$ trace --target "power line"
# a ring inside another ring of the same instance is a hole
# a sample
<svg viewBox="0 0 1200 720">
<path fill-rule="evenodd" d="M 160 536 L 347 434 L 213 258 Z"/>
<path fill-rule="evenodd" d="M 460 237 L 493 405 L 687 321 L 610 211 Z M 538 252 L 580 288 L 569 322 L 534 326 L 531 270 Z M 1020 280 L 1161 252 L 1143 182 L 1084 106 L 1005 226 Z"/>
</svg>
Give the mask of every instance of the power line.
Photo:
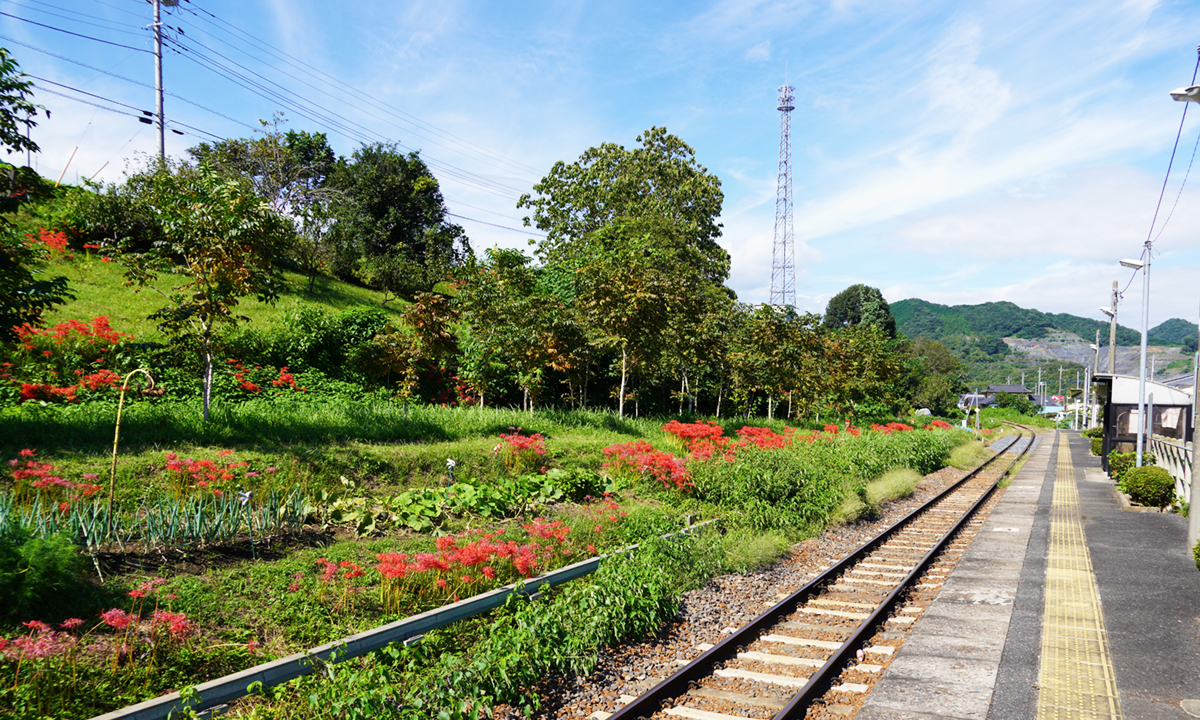
<svg viewBox="0 0 1200 720">
<path fill-rule="evenodd" d="M 20 21 L 25 22 L 58 32 L 98 42 L 123 48 L 143 52 L 149 53 L 153 52 L 144 48 L 139 48 L 101 39 L 55 27 L 17 16 L 6 12 L 0 11 L 0 15 L 6 16 Z"/>
<path fill-rule="evenodd" d="M 311 107 L 304 108 L 311 115 L 320 115 L 319 121 L 323 121 L 335 127 L 340 127 L 344 134 L 352 135 L 360 139 L 369 138 L 384 140 L 383 136 L 295 92 L 277 85 L 257 72 L 220 53 L 209 48 L 204 48 L 258 80 L 252 79 L 176 39 L 169 42 L 180 49 L 186 51 L 191 59 L 200 58 L 231 76 L 239 77 L 245 82 L 259 88 L 281 102 L 304 103 Z M 520 193 L 516 189 L 430 157 L 429 164 L 444 169 L 449 174 L 491 192 L 517 197 Z M 189 39 L 188 43 L 203 46 L 199 43 Z M 288 100 L 283 94 L 292 96 L 296 100 Z M 266 87 L 261 83 L 266 83 L 279 90 Z"/>
<path fill-rule="evenodd" d="M 535 232 L 530 232 L 526 229 L 513 228 L 456 214 L 454 213 L 447 212 L 446 215 L 502 229 L 528 234 L 536 235 L 540 237 L 548 237 L 544 234 Z"/>
<path fill-rule="evenodd" d="M 441 129 L 353 87 L 347 86 L 340 80 L 292 55 L 251 35 L 207 10 L 199 7 L 199 12 L 191 8 L 183 8 L 187 12 L 212 25 L 211 21 L 199 14 L 203 13 L 229 29 L 224 31 L 238 34 L 251 44 L 263 49 L 270 55 L 298 69 L 302 66 L 315 75 L 318 80 L 341 92 L 355 96 L 381 110 L 389 110 L 405 118 L 413 125 L 443 137 L 452 142 L 472 148 L 506 164 L 530 172 L 537 173 L 536 169 L 500 155 L 447 131 Z"/>
<path fill-rule="evenodd" d="M 129 26 L 119 27 L 111 27 L 117 24 L 104 18 L 74 11 L 76 15 L 97 19 L 110 23 L 110 25 L 103 25 L 85 20 L 81 20 L 75 17 L 52 12 L 41 7 L 30 5 L 17 5 L 24 9 L 42 13 L 74 22 L 95 27 L 109 31 L 135 35 L 141 37 L 145 37 L 143 34 L 133 30 L 125 29 Z M 65 9 L 52 5 L 48 6 L 61 10 Z"/>
<path fill-rule="evenodd" d="M 110 76 L 123 81 L 149 89 L 154 89 L 153 85 L 84 63 L 4 35 L 0 35 L 0 40 L 10 42 L 84 68 Z M 167 91 L 166 95 L 222 118 L 255 131 L 255 126 L 227 115 L 198 103 L 172 92 Z"/>
</svg>

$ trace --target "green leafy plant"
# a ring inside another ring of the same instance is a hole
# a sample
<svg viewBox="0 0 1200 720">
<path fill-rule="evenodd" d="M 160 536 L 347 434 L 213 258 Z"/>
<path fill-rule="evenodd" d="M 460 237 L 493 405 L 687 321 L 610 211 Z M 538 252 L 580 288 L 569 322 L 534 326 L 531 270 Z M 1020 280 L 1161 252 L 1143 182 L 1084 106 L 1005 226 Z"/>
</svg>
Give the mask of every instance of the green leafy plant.
<svg viewBox="0 0 1200 720">
<path fill-rule="evenodd" d="M 1173 502 L 1175 497 L 1175 482 L 1166 469 L 1154 466 L 1144 466 L 1140 468 L 1130 468 L 1123 473 L 1119 484 L 1122 490 L 1128 494 L 1134 502 L 1151 507 L 1165 507 Z"/>
<path fill-rule="evenodd" d="M 1103 438 L 1095 437 L 1090 437 L 1089 441 L 1091 454 L 1095 456 L 1099 456 L 1103 454 Z"/>
<path fill-rule="evenodd" d="M 1136 452 L 1110 452 L 1108 457 L 1109 465 L 1109 475 L 1115 481 L 1119 483 L 1121 482 L 1126 472 L 1134 467 L 1136 462 Z M 1143 466 L 1151 466 L 1155 465 L 1155 457 L 1151 453 L 1143 452 Z"/>
</svg>

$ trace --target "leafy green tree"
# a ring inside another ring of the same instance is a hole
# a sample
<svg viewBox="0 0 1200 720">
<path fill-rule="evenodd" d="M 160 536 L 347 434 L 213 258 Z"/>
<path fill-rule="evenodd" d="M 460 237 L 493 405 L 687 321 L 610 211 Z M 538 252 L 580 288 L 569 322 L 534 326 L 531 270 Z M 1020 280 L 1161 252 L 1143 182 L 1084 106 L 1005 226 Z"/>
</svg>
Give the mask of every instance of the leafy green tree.
<svg viewBox="0 0 1200 720">
<path fill-rule="evenodd" d="M 532 411 L 544 387 L 548 370 L 571 372 L 582 362 L 579 353 L 584 341 L 568 307 L 559 296 L 538 285 L 541 269 L 530 266 L 530 259 L 518 250 L 488 249 L 484 263 L 470 263 L 458 285 L 456 304 L 460 307 L 464 327 L 463 357 L 460 375 L 465 377 L 479 394 L 481 406 L 500 380 L 511 380 L 523 390 L 525 405 Z"/>
<path fill-rule="evenodd" d="M 19 69 L 19 65 L 5 48 L 0 47 L 0 144 L 10 154 L 15 151 L 29 150 L 35 152 L 40 150 L 38 144 L 21 132 L 22 127 L 28 129 L 38 125 L 33 119 L 42 107 L 33 103 L 29 98 L 32 93 L 33 85 Z"/>
<path fill-rule="evenodd" d="M 24 323 L 37 324 L 45 311 L 74 297 L 69 291 L 66 277 L 39 279 L 37 267 L 45 258 L 45 249 L 22 234 L 6 221 L 0 219 L 0 342 L 8 342 L 16 339 L 15 328 Z"/>
<path fill-rule="evenodd" d="M 327 236 L 332 223 L 331 210 L 342 193 L 329 187 L 327 181 L 337 162 L 325 134 L 290 130 L 285 133 L 281 127 L 284 122 L 282 115 L 276 115 L 271 121 L 259 120 L 263 127 L 251 138 L 235 138 L 200 144 L 187 151 L 198 164 L 207 166 L 224 177 L 246 179 L 272 210 L 291 221 L 295 231 L 289 254 L 291 259 L 308 278 L 310 293 L 317 277 L 326 265 L 329 252 Z"/>
<path fill-rule="evenodd" d="M 895 337 L 896 323 L 889 306 L 878 289 L 861 284 L 851 286 L 834 296 L 827 305 L 824 320 L 825 327 L 833 329 L 855 326 L 861 324 L 876 324 L 886 332 L 888 337 Z"/>
<path fill-rule="evenodd" d="M 44 258 L 43 251 L 13 227 L 7 218 L 0 216 L 0 342 L 15 338 L 13 328 L 23 323 L 37 323 L 44 311 L 71 298 L 65 277 L 39 279 L 37 267 Z M 39 151 L 38 145 L 21 132 L 21 127 L 30 128 L 36 126 L 33 118 L 41 108 L 28 99 L 34 87 L 19 70 L 19 66 L 6 49 L 0 47 L 0 144 L 9 153 L 22 150 Z M 32 170 L 0 163 L 0 213 L 12 213 L 31 200 L 44 200 L 53 194 L 51 187 Z"/>
<path fill-rule="evenodd" d="M 655 360 L 660 357 L 675 315 L 688 316 L 700 284 L 695 248 L 680 242 L 672 224 L 656 218 L 647 220 L 620 219 L 590 234 L 587 239 L 586 263 L 577 270 L 576 308 L 581 323 L 594 345 L 620 354 L 620 379 L 618 391 L 618 415 L 623 418 L 630 371 L 648 375 Z"/>
<path fill-rule="evenodd" d="M 328 187 L 341 192 L 343 199 L 337 206 L 330 239 L 337 247 L 333 270 L 341 277 L 363 280 L 397 297 L 412 297 L 416 292 L 430 290 L 471 255 L 469 243 L 461 227 L 449 221 L 439 184 L 417 152 L 402 155 L 393 144 L 378 143 L 360 147 L 350 158 L 339 161 L 328 178 Z"/>
<path fill-rule="evenodd" d="M 517 205 L 533 211 L 524 222 L 548 233 L 539 246 L 539 256 L 548 264 L 565 264 L 573 271 L 591 260 L 578 253 L 578 247 L 588 236 L 621 220 L 654 219 L 673 225 L 679 239 L 695 249 L 700 271 L 710 280 L 721 283 L 729 276 L 729 254 L 716 243 L 722 232 L 718 221 L 723 200 L 720 181 L 696 161 L 692 148 L 662 127 L 653 127 L 636 137 L 641 146 L 630 149 L 609 142 L 586 150 L 575 163 L 556 162 L 548 174 L 534 187 L 534 193 L 523 195 Z"/>
<path fill-rule="evenodd" d="M 958 398 L 965 390 L 965 368 L 955 355 L 940 342 L 921 337 L 909 344 L 907 349 L 911 355 L 908 371 L 908 383 L 911 403 L 917 408 L 927 408 L 936 415 L 948 416 L 957 405 Z"/>
<path fill-rule="evenodd" d="M 234 314 L 240 298 L 253 296 L 263 301 L 274 301 L 285 284 L 277 262 L 286 249 L 289 236 L 288 224 L 254 194 L 246 181 L 222 176 L 208 169 L 162 163 L 129 177 L 126 184 L 133 197 L 160 225 L 165 240 L 149 249 L 131 248 L 124 254 L 127 281 L 143 289 L 164 272 L 183 280 L 164 295 L 170 302 L 153 316 L 160 321 L 160 328 L 184 345 L 194 347 L 203 360 L 203 420 L 209 420 L 213 371 L 214 339 L 220 326 L 235 326 L 247 318 Z"/>
<path fill-rule="evenodd" d="M 998 407 L 1012 409 L 1024 415 L 1038 415 L 1039 406 L 1026 396 L 1001 392 L 995 396 L 995 402 Z"/>
</svg>

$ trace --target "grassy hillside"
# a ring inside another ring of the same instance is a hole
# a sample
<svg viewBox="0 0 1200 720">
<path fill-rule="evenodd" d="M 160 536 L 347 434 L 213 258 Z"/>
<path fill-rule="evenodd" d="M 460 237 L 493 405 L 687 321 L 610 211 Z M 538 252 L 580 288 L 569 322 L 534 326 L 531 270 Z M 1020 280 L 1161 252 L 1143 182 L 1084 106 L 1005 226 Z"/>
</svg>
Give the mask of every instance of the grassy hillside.
<svg viewBox="0 0 1200 720">
<path fill-rule="evenodd" d="M 163 337 L 149 316 L 167 303 L 163 295 L 176 283 L 176 278 L 162 277 L 153 287 L 138 291 L 123 285 L 123 268 L 115 262 L 101 262 L 97 256 L 87 257 L 77 254 L 72 259 L 62 258 L 52 261 L 45 273 L 50 276 L 61 275 L 67 277 L 76 299 L 54 309 L 44 316 L 45 324 L 50 325 L 69 319 L 85 320 L 98 316 L 108 316 L 112 327 L 118 331 L 132 334 L 137 341 L 163 341 Z M 263 327 L 278 321 L 289 307 L 304 303 L 335 311 L 362 305 L 376 305 L 398 318 L 405 305 L 404 301 L 395 300 L 381 306 L 383 294 L 373 290 L 326 278 L 318 278 L 310 294 L 307 278 L 294 273 L 286 273 L 288 289 L 273 306 L 249 297 L 238 305 L 238 314 L 248 317 L 254 326 Z"/>
</svg>

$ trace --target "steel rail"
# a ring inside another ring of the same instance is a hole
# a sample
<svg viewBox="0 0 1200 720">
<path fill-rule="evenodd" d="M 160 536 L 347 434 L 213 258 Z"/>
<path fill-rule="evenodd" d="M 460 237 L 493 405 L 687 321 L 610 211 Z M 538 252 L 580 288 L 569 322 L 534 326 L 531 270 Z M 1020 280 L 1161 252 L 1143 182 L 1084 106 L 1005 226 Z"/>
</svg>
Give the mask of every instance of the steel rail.
<svg viewBox="0 0 1200 720">
<path fill-rule="evenodd" d="M 965 476 L 852 552 L 781 601 L 634 700 L 612 714 L 608 720 L 635 720 L 646 718 L 663 709 L 666 701 L 686 693 L 692 683 L 711 675 L 716 664 L 734 657 L 742 646 L 795 610 L 802 602 L 819 593 L 823 586 L 850 568 L 943 499 L 956 491 L 1011 449 L 1024 435 L 1018 435 L 1000 451 Z M 821 683 L 818 678 L 829 675 L 831 669 L 839 667 L 849 644 L 844 644 L 834 657 L 842 659 L 836 662 L 832 659 L 813 675 L 802 689 L 800 695 L 810 694 Z M 884 600 L 889 611 L 902 589 L 907 588 L 909 577 Z M 944 542 L 940 544 L 924 559 L 918 569 L 922 571 Z M 794 699 L 774 719 L 780 720 L 791 716 L 785 714 L 796 704 Z M 1015 463 L 1016 458 L 983 496 L 990 496 L 999 481 Z M 977 502 L 955 526 L 947 538 L 974 512 Z M 1029 443 L 1018 458 L 1026 453 L 1034 435 L 1031 431 Z M 871 622 L 881 611 L 877 609 L 866 621 Z M 861 627 L 850 639 L 856 639 L 863 633 Z"/>
<path fill-rule="evenodd" d="M 821 668 L 811 676 L 808 682 L 776 716 L 773 720 L 792 720 L 803 718 L 812 702 L 823 695 L 831 686 L 833 681 L 854 654 L 858 647 L 886 622 L 891 611 L 901 598 L 979 509 L 994 493 L 999 483 L 1031 447 L 1033 436 L 1031 432 L 1030 440 L 992 484 L 943 535 L 933 548 L 929 550 L 917 565 L 888 595 L 883 601 L 861 624 Z M 997 458 L 1020 441 L 1020 437 L 991 459 Z"/>
</svg>

